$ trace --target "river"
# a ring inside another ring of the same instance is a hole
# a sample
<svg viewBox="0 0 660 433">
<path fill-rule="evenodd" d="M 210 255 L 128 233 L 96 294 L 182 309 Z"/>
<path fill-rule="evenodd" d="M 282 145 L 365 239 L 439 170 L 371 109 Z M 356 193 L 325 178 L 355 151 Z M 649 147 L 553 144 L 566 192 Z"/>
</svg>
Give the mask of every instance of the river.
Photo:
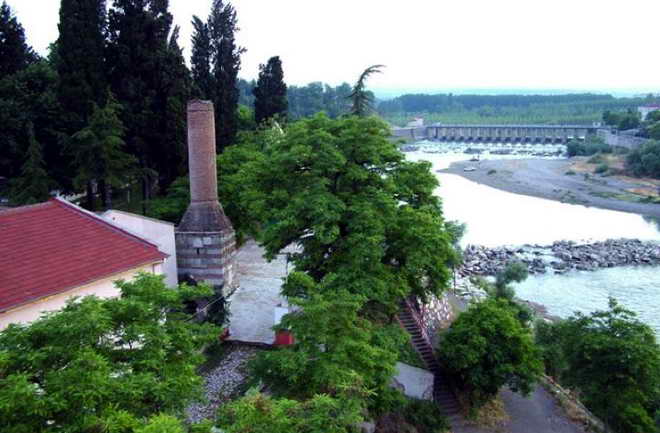
<svg viewBox="0 0 660 433">
<path fill-rule="evenodd" d="M 426 160 L 431 162 L 440 184 L 436 194 L 442 198 L 446 220 L 458 220 L 467 224 L 467 230 L 461 244 L 478 244 L 490 247 L 505 245 L 537 244 L 546 245 L 559 240 L 569 240 L 584 242 L 620 238 L 660 241 L 659 226 L 638 215 L 577 205 L 510 193 L 475 183 L 459 176 L 435 171 L 448 167 L 451 162 L 469 159 L 470 155 L 459 153 L 427 153 L 423 151 L 406 153 L 408 160 Z M 609 295 L 617 298 L 621 304 L 637 313 L 640 319 L 653 327 L 660 336 L 660 269 L 656 267 L 626 267 L 587 272 L 572 272 L 562 275 L 549 274 L 529 277 L 525 282 L 516 285 L 517 297 L 545 305 L 551 315 L 566 317 L 576 311 L 587 313 L 606 307 Z M 492 155 L 487 158 L 522 158 L 518 156 Z"/>
</svg>

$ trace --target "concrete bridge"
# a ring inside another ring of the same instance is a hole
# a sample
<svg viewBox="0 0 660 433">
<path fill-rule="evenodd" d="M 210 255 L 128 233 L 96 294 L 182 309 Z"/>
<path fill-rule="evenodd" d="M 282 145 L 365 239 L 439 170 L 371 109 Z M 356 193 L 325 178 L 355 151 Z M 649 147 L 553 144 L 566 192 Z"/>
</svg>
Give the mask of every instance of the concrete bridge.
<svg viewBox="0 0 660 433">
<path fill-rule="evenodd" d="M 406 128 L 394 128 L 393 133 L 396 137 L 414 139 L 422 139 L 455 142 L 514 143 L 538 143 L 561 144 L 573 140 L 583 140 L 590 135 L 596 135 L 602 127 L 581 125 L 488 125 L 435 124 L 424 127 Z"/>
</svg>

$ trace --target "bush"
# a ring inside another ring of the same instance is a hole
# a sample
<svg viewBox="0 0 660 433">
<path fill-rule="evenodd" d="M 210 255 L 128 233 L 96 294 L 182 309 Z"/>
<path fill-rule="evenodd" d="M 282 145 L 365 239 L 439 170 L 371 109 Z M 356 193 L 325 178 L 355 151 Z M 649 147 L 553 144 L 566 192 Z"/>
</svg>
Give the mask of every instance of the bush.
<svg viewBox="0 0 660 433">
<path fill-rule="evenodd" d="M 597 166 L 594 173 L 601 174 L 608 172 L 609 168 L 609 165 L 606 163 L 602 163 Z"/>
<path fill-rule="evenodd" d="M 590 158 L 589 158 L 587 162 L 593 164 L 597 164 L 606 163 L 606 161 L 602 154 L 600 153 L 598 153 L 596 154 Z"/>
<path fill-rule="evenodd" d="M 656 178 L 660 178 L 660 142 L 656 141 L 651 141 L 630 152 L 626 158 L 626 169 L 634 175 L 637 176 L 646 176 Z"/>
<path fill-rule="evenodd" d="M 488 175 L 492 175 L 497 173 L 497 170 L 493 169 L 489 170 L 487 173 Z"/>
<path fill-rule="evenodd" d="M 598 153 L 612 153 L 612 147 L 608 145 L 599 137 L 590 136 L 583 142 L 576 140 L 571 140 L 567 145 L 567 153 L 569 157 L 578 156 L 587 156 L 594 155 Z"/>
<path fill-rule="evenodd" d="M 637 320 L 635 314 L 619 306 L 614 299 L 610 299 L 609 310 L 595 312 L 588 316 L 578 313 L 569 319 L 553 324 L 542 324 L 537 329 L 536 340 L 541 348 L 547 373 L 558 378 L 561 383 L 579 392 L 583 403 L 617 432 L 658 432 L 652 418 L 660 406 L 660 349 L 653 331 L 649 326 Z"/>
<path fill-rule="evenodd" d="M 434 401 L 409 399 L 404 409 L 404 417 L 408 423 L 416 427 L 417 433 L 442 433 L 448 431 L 451 427 L 446 417 L 441 414 L 437 405 Z"/>
<path fill-rule="evenodd" d="M 512 390 L 526 395 L 530 393 L 543 371 L 543 366 L 540 352 L 534 344 L 529 330 L 518 321 L 505 300 L 489 299 L 471 307 L 458 317 L 441 343 L 439 356 L 449 373 L 454 376 L 468 396 L 471 404 L 475 407 L 481 406 L 496 396 L 502 386 L 508 385 Z"/>
</svg>

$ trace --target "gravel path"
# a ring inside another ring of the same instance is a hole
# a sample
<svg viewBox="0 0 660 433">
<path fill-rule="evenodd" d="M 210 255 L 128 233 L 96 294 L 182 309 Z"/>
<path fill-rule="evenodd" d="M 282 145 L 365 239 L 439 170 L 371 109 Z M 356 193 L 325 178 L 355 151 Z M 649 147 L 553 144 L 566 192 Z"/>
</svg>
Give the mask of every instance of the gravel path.
<svg viewBox="0 0 660 433">
<path fill-rule="evenodd" d="M 219 364 L 214 368 L 203 375 L 205 379 L 205 394 L 208 402 L 194 403 L 186 409 L 187 419 L 189 423 L 196 423 L 206 419 L 214 419 L 218 408 L 222 404 L 230 399 L 234 394 L 245 382 L 247 378 L 247 364 L 261 349 L 255 347 L 243 345 L 233 345 L 223 357 Z"/>
<path fill-rule="evenodd" d="M 650 216 L 660 217 L 660 205 L 656 204 L 633 202 L 607 197 L 616 194 L 621 194 L 627 189 L 639 187 L 643 185 L 613 177 L 593 175 L 587 180 L 580 174 L 570 176 L 565 174 L 570 168 L 571 160 L 524 159 L 526 160 L 484 160 L 478 163 L 465 161 L 452 163 L 450 167 L 442 172 L 459 175 L 469 180 L 509 192 L 577 204 Z M 475 171 L 464 172 L 464 167 L 477 167 Z M 496 170 L 492 175 L 487 173 L 492 170 Z"/>
</svg>

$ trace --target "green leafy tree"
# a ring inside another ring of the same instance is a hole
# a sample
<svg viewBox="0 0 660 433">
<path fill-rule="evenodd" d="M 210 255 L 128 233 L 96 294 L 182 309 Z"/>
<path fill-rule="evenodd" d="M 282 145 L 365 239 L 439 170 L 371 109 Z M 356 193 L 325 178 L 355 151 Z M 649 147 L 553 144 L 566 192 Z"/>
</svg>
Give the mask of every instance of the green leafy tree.
<svg viewBox="0 0 660 433">
<path fill-rule="evenodd" d="M 266 65 L 260 65 L 260 71 L 257 85 L 254 90 L 255 102 L 255 119 L 257 124 L 262 124 L 263 122 L 274 118 L 285 121 L 287 117 L 288 108 L 287 95 L 287 87 L 284 81 L 284 76 L 282 68 L 282 64 L 278 55 L 269 59 Z"/>
<path fill-rule="evenodd" d="M 31 122 L 27 132 L 29 145 L 28 146 L 26 159 L 22 167 L 21 176 L 11 181 L 10 196 L 12 204 L 17 205 L 21 205 L 37 203 L 45 201 L 50 197 L 50 187 L 53 185 L 46 171 L 41 146 L 36 140 Z"/>
<path fill-rule="evenodd" d="M 635 314 L 619 305 L 614 299 L 610 299 L 608 310 L 597 311 L 589 315 L 579 313 L 555 325 L 543 325 L 536 339 L 544 350 L 547 369 L 567 386 L 578 391 L 582 402 L 616 431 L 637 433 L 658 431 L 653 419 L 660 406 L 660 346 L 652 329 L 637 319 Z"/>
<path fill-rule="evenodd" d="M 38 56 L 34 52 L 27 44 L 24 30 L 22 26 L 14 15 L 10 8 L 4 0 L 0 6 L 0 80 L 25 68 L 31 63 L 37 60 Z"/>
<path fill-rule="evenodd" d="M 645 176 L 657 178 L 660 178 L 660 141 L 651 141 L 644 144 L 628 153 L 625 164 L 627 170 L 635 176 Z"/>
<path fill-rule="evenodd" d="M 79 171 L 74 182 L 79 186 L 86 185 L 94 181 L 104 184 L 106 195 L 102 198 L 105 209 L 112 207 L 111 198 L 111 188 L 122 188 L 131 180 L 135 173 L 136 159 L 124 151 L 124 137 L 125 129 L 119 115 L 122 108 L 111 93 L 104 108 L 95 107 L 88 126 L 73 135 L 72 141 L 75 145 L 74 161 Z"/>
<path fill-rule="evenodd" d="M 219 329 L 213 325 L 196 323 L 184 311 L 184 301 L 212 294 L 211 288 L 181 286 L 176 290 L 166 288 L 161 275 L 141 274 L 132 282 L 120 281 L 116 283 L 121 292 L 121 298 L 103 299 L 88 297 L 70 301 L 61 311 L 48 313 L 38 320 L 26 325 L 11 325 L 0 333 L 0 430 L 7 433 L 38 432 L 55 432 L 126 431 L 147 432 L 176 431 L 171 419 L 156 419 L 158 425 L 168 424 L 167 429 L 158 430 L 155 426 L 139 428 L 135 421 L 163 413 L 176 414 L 192 400 L 200 396 L 202 379 L 196 372 L 203 359 L 199 351 L 217 337 Z"/>
<path fill-rule="evenodd" d="M 660 141 L 660 120 L 653 123 L 648 127 L 648 133 L 650 138 L 657 141 Z M 657 112 L 660 113 L 660 111 Z"/>
<path fill-rule="evenodd" d="M 352 92 L 349 96 L 352 106 L 350 110 L 351 114 L 358 116 L 365 116 L 369 114 L 373 111 L 373 104 L 374 98 L 372 94 L 366 90 L 366 81 L 371 75 L 382 72 L 381 70 L 385 65 L 373 65 L 363 71 L 353 88 Z"/>
<path fill-rule="evenodd" d="M 540 351 L 534 344 L 530 331 L 521 325 L 512 312 L 507 302 L 503 300 L 489 299 L 472 306 L 458 317 L 441 343 L 439 354 L 442 364 L 457 380 L 475 407 L 479 407 L 496 396 L 501 388 L 506 385 L 515 391 L 526 395 L 530 393 L 543 371 L 543 366 Z"/>
<path fill-rule="evenodd" d="M 269 257 L 273 257 L 289 245 L 299 245 L 300 251 L 290 256 L 297 272 L 289 275 L 281 291 L 301 307 L 301 312 L 286 317 L 284 322 L 297 339 L 295 347 L 264 355 L 254 369 L 258 376 L 284 396 L 311 398 L 310 393 L 325 393 L 355 375 L 374 393 L 363 404 L 376 412 L 390 405 L 394 396 L 388 385 L 394 370 L 402 335 L 392 332 L 393 316 L 398 310 L 400 298 L 410 295 L 426 298 L 429 294 L 441 294 L 448 284 L 449 272 L 446 265 L 455 254 L 442 215 L 440 201 L 432 194 L 438 183 L 430 171 L 430 164 L 408 162 L 389 139 L 389 127 L 375 117 L 351 117 L 333 120 L 322 114 L 289 125 L 282 133 L 270 128 L 271 138 L 253 153 L 260 156 L 243 161 L 236 177 L 228 183 L 229 193 L 245 206 L 246 214 L 258 222 L 254 228 Z"/>
<path fill-rule="evenodd" d="M 62 130 L 62 118 L 56 93 L 57 73 L 46 60 L 41 60 L 12 75 L 0 80 L 0 151 L 0 175 L 11 179 L 21 175 L 21 170 L 29 144 L 27 131 L 32 128 L 36 139 L 42 146 L 43 157 L 48 175 L 58 185 L 65 190 L 71 190 L 71 168 L 67 156 L 63 155 L 58 132 Z"/>
<path fill-rule="evenodd" d="M 245 397 L 222 408 L 219 418 L 219 424 L 225 433 L 349 433 L 354 431 L 354 426 L 362 420 L 362 414 L 355 398 L 350 395 L 350 389 L 336 396 L 324 394 L 317 395 L 306 401 L 299 401 L 287 399 L 277 399 L 258 393 L 251 392 Z"/>
<path fill-rule="evenodd" d="M 325 275 L 342 269 L 340 277 L 352 286 L 359 279 L 365 295 L 374 305 L 380 305 L 390 312 L 396 312 L 401 297 L 410 294 L 424 298 L 429 294 L 440 294 L 446 287 L 450 274 L 446 265 L 454 254 L 442 214 L 440 200 L 433 194 L 438 182 L 426 162 L 409 162 L 389 139 L 389 126 L 378 119 L 353 117 L 334 120 L 322 114 L 293 124 L 279 137 L 272 140 L 264 150 L 264 157 L 246 165 L 244 183 L 252 184 L 250 196 L 243 200 L 258 221 L 267 222 L 259 236 L 270 258 L 291 244 L 298 244 L 302 251 L 292 256 L 296 269 L 309 274 L 319 283 Z M 285 295 L 296 296 L 301 294 L 289 289 Z"/>
<path fill-rule="evenodd" d="M 405 341 L 405 335 L 397 325 L 379 326 L 359 315 L 368 299 L 364 296 L 336 286 L 339 278 L 330 274 L 318 285 L 306 274 L 297 272 L 290 275 L 286 283 L 289 287 L 296 286 L 296 290 L 307 292 L 306 298 L 292 298 L 291 302 L 300 308 L 299 312 L 285 316 L 281 328 L 290 330 L 297 340 L 294 347 L 266 353 L 253 363 L 253 370 L 259 378 L 269 384 L 272 390 L 280 395 L 302 399 L 312 398 L 316 394 L 335 394 L 342 385 L 354 383 L 373 392 L 367 399 L 369 407 L 380 407 L 387 404 L 386 400 L 391 397 L 390 381 L 395 372 L 395 365 L 398 357 L 397 348 L 399 343 Z"/>
</svg>

